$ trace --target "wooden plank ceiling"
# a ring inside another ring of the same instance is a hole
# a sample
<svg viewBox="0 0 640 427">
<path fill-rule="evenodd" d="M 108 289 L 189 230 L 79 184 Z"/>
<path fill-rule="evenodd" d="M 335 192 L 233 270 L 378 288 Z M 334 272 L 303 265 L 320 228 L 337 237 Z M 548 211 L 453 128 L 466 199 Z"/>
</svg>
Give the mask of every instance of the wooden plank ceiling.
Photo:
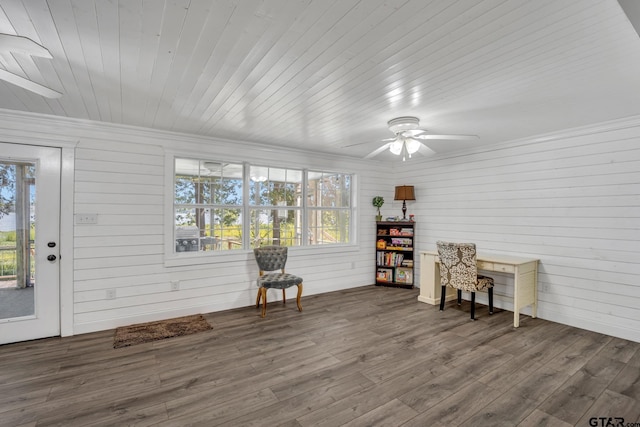
<svg viewBox="0 0 640 427">
<path fill-rule="evenodd" d="M 0 108 L 131 125 L 362 157 L 382 144 L 379 140 L 392 136 L 385 123 L 393 117 L 408 115 L 420 117 L 422 127 L 436 134 L 478 134 L 477 141 L 427 141 L 437 153 L 542 134 L 557 130 L 640 114 L 640 39 L 617 1 L 609 0 L 262 0 L 0 0 L 0 33 L 25 36 L 47 47 L 54 59 L 5 52 L 0 55 L 0 68 L 62 92 L 62 98 L 47 99 L 0 80 Z"/>
</svg>

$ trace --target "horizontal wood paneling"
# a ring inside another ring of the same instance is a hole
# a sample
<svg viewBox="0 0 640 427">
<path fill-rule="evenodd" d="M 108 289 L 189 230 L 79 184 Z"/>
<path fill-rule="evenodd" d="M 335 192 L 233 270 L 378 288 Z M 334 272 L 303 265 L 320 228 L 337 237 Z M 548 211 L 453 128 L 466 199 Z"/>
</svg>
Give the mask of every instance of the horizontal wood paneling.
<svg viewBox="0 0 640 427">
<path fill-rule="evenodd" d="M 391 171 L 370 170 L 365 162 L 276 150 L 265 147 L 255 151 L 251 145 L 239 151 L 237 143 L 218 141 L 209 145 L 206 140 L 190 136 L 146 131 L 129 133 L 118 127 L 99 129 L 90 127 L 71 131 L 80 135 L 76 149 L 74 213 L 97 213 L 98 224 L 79 224 L 74 226 L 74 329 L 78 332 L 88 332 L 137 322 L 205 311 L 223 310 L 255 304 L 255 281 L 258 271 L 250 251 L 230 261 L 223 256 L 189 267 L 165 267 L 164 262 L 164 163 L 167 150 L 189 157 L 198 156 L 215 160 L 245 161 L 276 166 L 289 166 L 356 173 L 359 192 L 356 236 L 363 250 L 341 249 L 333 253 L 325 248 L 290 251 L 287 269 L 304 277 L 304 296 L 370 284 L 374 277 L 373 238 L 375 210 L 370 201 L 385 186 L 386 197 L 392 197 Z M 281 300 L 281 292 L 269 292 L 269 301 Z M 171 281 L 179 281 L 179 291 L 171 291 Z M 116 293 L 115 299 L 107 299 L 107 289 Z"/>
<path fill-rule="evenodd" d="M 239 150 L 238 143 L 143 129 L 66 121 L 48 122 L 46 118 L 21 116 L 0 123 L 7 133 L 40 136 L 49 122 L 49 141 L 76 139 L 74 212 L 98 214 L 98 225 L 74 225 L 74 283 L 63 283 L 74 295 L 73 316 L 75 333 L 94 331 L 131 323 L 205 311 L 215 311 L 254 304 L 257 268 L 249 251 L 227 262 L 222 258 L 206 264 L 169 268 L 164 266 L 164 158 L 169 150 L 209 158 L 357 173 L 357 246 L 332 252 L 322 248 L 291 250 L 288 270 L 305 276 L 305 296 L 373 283 L 374 274 L 375 212 L 370 200 L 379 194 L 385 198 L 382 216 L 401 216 L 401 201 L 393 201 L 393 185 L 415 185 L 417 200 L 407 202 L 408 212 L 416 215 L 416 250 L 433 250 L 437 239 L 474 240 L 481 251 L 540 257 L 539 282 L 540 317 L 640 341 L 638 238 L 640 234 L 640 147 L 640 126 L 635 120 L 573 131 L 531 140 L 516 141 L 476 150 L 409 160 L 394 167 L 379 161 L 361 161 L 293 150 L 284 151 L 249 143 Z M 508 308 L 512 277 L 495 273 L 498 304 Z M 171 292 L 169 283 L 180 280 L 180 290 Z M 106 299 L 106 290 L 116 290 L 116 299 Z M 275 291 L 268 300 L 282 298 Z"/>
<path fill-rule="evenodd" d="M 539 317 L 639 341 L 640 339 L 640 193 L 640 124 L 632 120 L 626 125 L 618 123 L 568 132 L 563 136 L 548 135 L 536 141 L 516 141 L 474 151 L 435 156 L 424 160 L 408 161 L 395 170 L 398 180 L 415 185 L 417 201 L 410 203 L 418 221 L 417 245 L 426 250 L 434 250 L 436 240 L 471 241 L 476 243 L 479 251 L 515 254 L 539 258 Z M 512 279 L 508 276 L 495 274 L 497 293 L 509 295 Z"/>
</svg>

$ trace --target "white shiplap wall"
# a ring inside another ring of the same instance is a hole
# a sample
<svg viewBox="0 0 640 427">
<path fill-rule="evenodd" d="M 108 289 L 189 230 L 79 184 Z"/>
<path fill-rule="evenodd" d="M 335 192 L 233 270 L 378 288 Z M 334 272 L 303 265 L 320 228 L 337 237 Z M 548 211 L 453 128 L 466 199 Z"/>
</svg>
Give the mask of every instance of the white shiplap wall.
<svg viewBox="0 0 640 427">
<path fill-rule="evenodd" d="M 199 152 L 205 157 L 353 172 L 357 174 L 359 190 L 357 224 L 359 242 L 354 249 L 334 253 L 323 248 L 292 250 L 288 270 L 305 273 L 305 296 L 373 283 L 374 215 L 371 197 L 381 195 L 387 200 L 381 211 L 384 216 L 400 215 L 401 202 L 393 202 L 393 185 L 416 185 L 417 201 L 408 203 L 408 212 L 417 215 L 417 250 L 433 250 L 437 239 L 473 240 L 481 251 L 510 253 L 541 258 L 539 281 L 539 317 L 640 342 L 640 171 L 640 117 L 523 141 L 517 141 L 471 152 L 412 159 L 389 170 L 389 164 L 332 157 L 289 150 L 265 150 L 257 146 L 232 143 L 172 133 L 0 111 L 2 141 L 66 146 L 75 143 L 73 208 L 63 207 L 63 213 L 97 213 L 98 225 L 73 225 L 73 259 L 64 261 L 63 271 L 72 265 L 71 279 L 62 281 L 63 319 L 71 319 L 62 334 L 82 333 L 185 314 L 250 306 L 255 303 L 254 277 L 257 273 L 251 254 L 246 252 L 227 262 L 185 267 L 164 266 L 164 163 L 168 150 Z M 492 273 L 497 281 L 497 292 L 508 295 L 512 278 Z M 181 290 L 169 292 L 171 280 L 180 280 Z M 116 299 L 106 299 L 106 289 L 116 289 Z M 497 302 L 509 309 L 508 298 Z M 63 223 L 72 223 L 72 218 L 63 218 Z"/>
<path fill-rule="evenodd" d="M 421 250 L 434 250 L 437 239 L 476 242 L 479 251 L 514 254 L 539 258 L 539 317 L 640 342 L 640 118 L 631 118 L 528 140 L 516 141 L 470 152 L 438 156 L 404 163 L 395 170 L 399 180 L 416 186 L 417 202 L 411 202 L 410 211 L 417 213 L 418 231 L 417 244 Z M 510 296 L 512 277 L 491 273 L 497 279 L 496 292 Z M 506 297 L 497 304 L 510 308 L 509 301 Z"/>
<path fill-rule="evenodd" d="M 391 172 L 370 169 L 370 162 L 291 150 L 268 149 L 255 145 L 83 121 L 53 119 L 37 115 L 3 112 L 0 116 L 0 128 L 7 142 L 28 142 L 30 136 L 47 134 L 47 144 L 56 145 L 56 140 L 75 141 L 73 209 L 67 209 L 67 214 L 97 214 L 97 225 L 73 225 L 73 261 L 73 280 L 61 283 L 63 294 L 72 295 L 71 308 L 63 301 L 63 319 L 72 317 L 71 325 L 62 331 L 67 335 L 108 329 L 123 325 L 190 314 L 255 305 L 257 268 L 251 252 L 246 251 L 218 257 L 199 265 L 169 267 L 164 263 L 165 203 L 165 158 L 172 152 L 196 153 L 213 160 L 244 161 L 265 165 L 356 173 L 359 190 L 356 224 L 358 241 L 355 246 L 339 248 L 291 248 L 287 269 L 304 277 L 304 296 L 372 284 L 374 277 L 374 224 L 375 210 L 370 201 L 382 185 L 392 191 Z M 180 281 L 180 291 L 170 291 L 170 282 Z M 281 292 L 269 294 L 269 301 L 281 300 Z M 116 298 L 107 298 L 107 290 L 115 290 Z"/>
<path fill-rule="evenodd" d="M 255 304 L 255 278 L 258 272 L 251 252 L 216 257 L 198 265 L 167 267 L 164 263 L 164 191 L 165 157 L 172 152 L 195 154 L 214 160 L 245 161 L 261 164 L 358 173 L 358 182 L 367 183 L 373 174 L 357 162 L 287 150 L 264 150 L 254 146 L 243 147 L 237 143 L 206 140 L 181 135 L 154 133 L 141 136 L 149 141 L 126 140 L 126 134 L 110 139 L 106 136 L 81 138 L 76 150 L 76 190 L 75 213 L 98 213 L 98 225 L 79 225 L 75 226 L 74 331 L 79 332 L 99 330 L 119 325 L 200 312 L 211 312 Z M 290 250 L 288 270 L 304 277 L 304 295 L 308 295 L 371 284 L 374 275 L 372 225 L 364 221 L 358 221 L 364 249 L 356 247 L 338 249 L 316 248 L 294 248 Z M 361 189 L 361 200 L 371 199 L 372 186 L 364 184 Z M 361 202 L 363 216 L 373 218 L 374 207 Z M 180 281 L 180 291 L 170 291 L 170 281 Z M 106 299 L 107 289 L 115 289 L 116 299 Z M 281 299 L 278 292 L 269 293 L 269 301 Z"/>
</svg>

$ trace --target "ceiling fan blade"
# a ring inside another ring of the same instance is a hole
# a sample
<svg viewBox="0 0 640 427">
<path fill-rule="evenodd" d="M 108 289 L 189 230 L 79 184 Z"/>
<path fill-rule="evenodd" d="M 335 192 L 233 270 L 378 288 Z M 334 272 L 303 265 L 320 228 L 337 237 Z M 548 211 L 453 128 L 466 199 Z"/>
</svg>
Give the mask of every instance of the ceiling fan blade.
<svg viewBox="0 0 640 427">
<path fill-rule="evenodd" d="M 358 146 L 368 144 L 380 142 L 394 141 L 398 138 L 395 137 L 393 138 L 389 138 L 378 141 L 369 141 L 356 143 L 347 145 L 341 146 L 341 148 L 346 148 Z"/>
<path fill-rule="evenodd" d="M 42 57 L 51 59 L 53 57 L 47 48 L 26 37 L 8 34 L 0 34 L 0 51 L 9 52 L 17 52 L 28 55 Z"/>
<path fill-rule="evenodd" d="M 0 53 L 19 53 L 27 55 L 47 58 L 51 59 L 52 55 L 45 47 L 26 37 L 8 34 L 0 34 Z M 0 70 L 0 79 L 45 97 L 50 98 L 59 98 L 62 94 L 54 90 L 12 73 L 5 70 Z"/>
<path fill-rule="evenodd" d="M 341 148 L 346 148 L 358 146 L 368 144 L 377 143 L 381 141 L 366 141 L 364 142 L 360 142 L 352 144 L 346 145 L 341 146 Z"/>
<path fill-rule="evenodd" d="M 412 137 L 415 138 L 425 140 L 473 140 L 478 139 L 478 135 L 455 135 L 451 134 L 445 135 L 423 134 L 419 134 Z"/>
<path fill-rule="evenodd" d="M 365 158 L 366 159 L 374 157 L 389 148 L 389 146 L 393 143 L 387 143 L 367 155 Z"/>
<path fill-rule="evenodd" d="M 56 91 L 44 86 L 22 77 L 9 72 L 5 70 L 0 69 L 0 80 L 3 80 L 30 91 L 45 97 L 50 98 L 58 98 L 62 96 L 62 94 Z"/>
<path fill-rule="evenodd" d="M 436 152 L 424 144 L 422 143 L 420 143 L 420 147 L 418 151 L 421 154 L 426 156 L 431 155 L 436 153 Z"/>
</svg>

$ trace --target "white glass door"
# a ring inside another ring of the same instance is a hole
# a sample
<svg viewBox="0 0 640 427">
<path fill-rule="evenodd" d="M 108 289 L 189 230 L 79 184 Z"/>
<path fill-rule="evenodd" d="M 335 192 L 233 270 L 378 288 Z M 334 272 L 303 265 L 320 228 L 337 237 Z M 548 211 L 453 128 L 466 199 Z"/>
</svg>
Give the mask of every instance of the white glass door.
<svg viewBox="0 0 640 427">
<path fill-rule="evenodd" d="M 59 272 L 60 169 L 61 165 L 60 149 L 45 147 L 0 143 L 0 344 L 60 335 Z"/>
</svg>

